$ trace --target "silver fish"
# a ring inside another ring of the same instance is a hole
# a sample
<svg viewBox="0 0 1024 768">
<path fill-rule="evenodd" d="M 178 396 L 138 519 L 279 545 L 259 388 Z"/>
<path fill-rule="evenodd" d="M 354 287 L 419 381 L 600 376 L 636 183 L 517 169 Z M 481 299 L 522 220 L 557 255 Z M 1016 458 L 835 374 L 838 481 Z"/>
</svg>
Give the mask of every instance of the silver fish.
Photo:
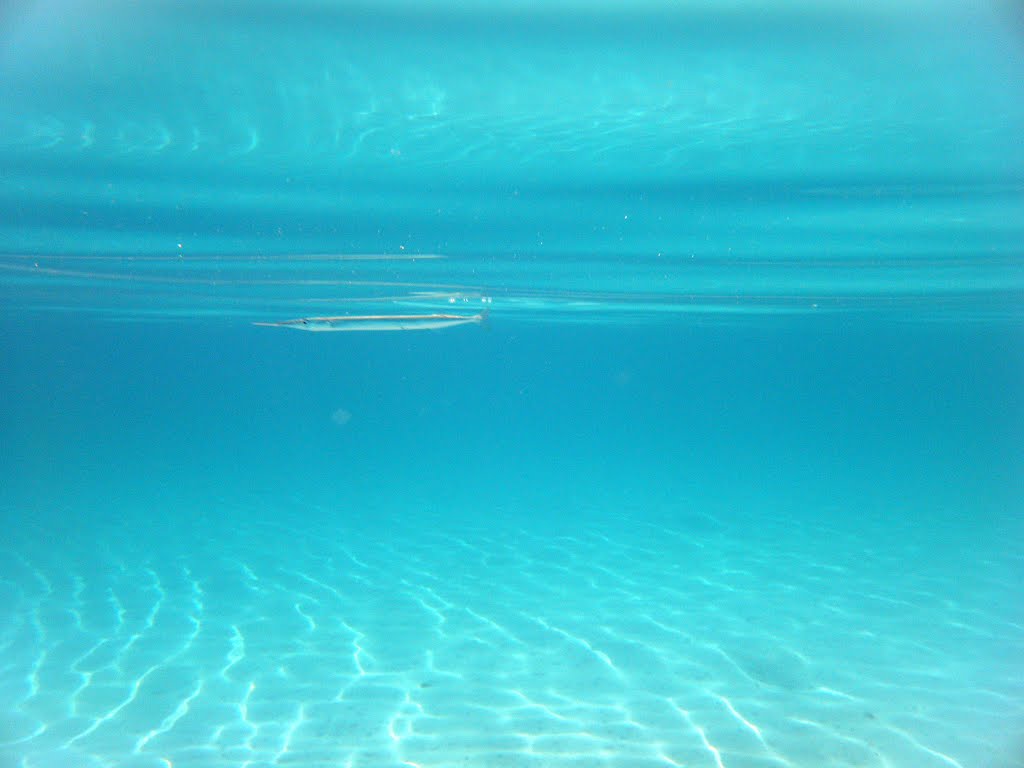
<svg viewBox="0 0 1024 768">
<path fill-rule="evenodd" d="M 277 322 L 257 322 L 252 324 L 259 326 L 292 328 L 298 330 L 317 332 L 346 331 L 393 331 L 432 330 L 468 324 L 481 324 L 487 319 L 487 312 L 470 316 L 447 314 L 396 315 L 336 316 L 324 317 L 309 317 Z"/>
</svg>

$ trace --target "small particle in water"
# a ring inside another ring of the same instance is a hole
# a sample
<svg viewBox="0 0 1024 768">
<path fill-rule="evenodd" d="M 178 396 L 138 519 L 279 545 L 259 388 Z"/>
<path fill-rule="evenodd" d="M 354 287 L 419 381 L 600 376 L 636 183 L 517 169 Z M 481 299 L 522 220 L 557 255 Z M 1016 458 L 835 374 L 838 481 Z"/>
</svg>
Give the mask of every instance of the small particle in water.
<svg viewBox="0 0 1024 768">
<path fill-rule="evenodd" d="M 349 423 L 352 417 L 352 414 L 344 408 L 337 408 L 331 415 L 331 419 L 337 426 L 343 426 Z"/>
</svg>

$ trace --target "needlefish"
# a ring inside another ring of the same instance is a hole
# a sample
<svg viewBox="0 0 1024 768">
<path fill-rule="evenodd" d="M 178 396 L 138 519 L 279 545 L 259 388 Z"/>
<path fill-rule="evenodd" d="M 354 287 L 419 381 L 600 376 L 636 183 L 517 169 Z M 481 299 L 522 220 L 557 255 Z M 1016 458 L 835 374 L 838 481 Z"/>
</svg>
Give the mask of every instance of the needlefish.
<svg viewBox="0 0 1024 768">
<path fill-rule="evenodd" d="M 254 322 L 258 326 L 291 328 L 299 330 L 318 332 L 351 331 L 394 331 L 433 330 L 468 324 L 481 324 L 487 319 L 487 313 L 483 312 L 475 315 L 437 314 L 403 315 L 380 315 L 311 317 L 275 322 Z"/>
</svg>

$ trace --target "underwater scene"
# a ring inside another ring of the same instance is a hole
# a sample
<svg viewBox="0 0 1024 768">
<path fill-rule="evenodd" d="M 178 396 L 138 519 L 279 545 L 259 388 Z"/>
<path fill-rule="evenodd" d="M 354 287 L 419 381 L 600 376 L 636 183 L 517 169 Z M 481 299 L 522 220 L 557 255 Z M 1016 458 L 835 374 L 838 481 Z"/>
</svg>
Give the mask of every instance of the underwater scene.
<svg viewBox="0 0 1024 768">
<path fill-rule="evenodd" d="M 150 0 L 15 0 L 0 5 L 0 768 L 1022 768 L 1024 751 L 1024 11 L 1003 0 L 776 0 L 492 0 Z"/>
</svg>

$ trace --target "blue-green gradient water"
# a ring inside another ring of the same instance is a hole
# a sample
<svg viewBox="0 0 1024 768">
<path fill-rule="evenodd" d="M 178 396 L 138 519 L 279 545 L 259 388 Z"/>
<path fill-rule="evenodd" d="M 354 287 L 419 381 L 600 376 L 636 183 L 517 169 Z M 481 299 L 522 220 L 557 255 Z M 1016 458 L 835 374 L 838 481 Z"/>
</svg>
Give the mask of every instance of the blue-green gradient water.
<svg viewBox="0 0 1024 768">
<path fill-rule="evenodd" d="M 0 768 L 400 768 L 854 768 L 1020 768 L 1024 754 L 1024 20 L 1013 3 L 596 2 L 213 2 L 87 3 L 18 0 L 0 5 Z M 261 325 L 309 316 L 485 315 L 449 329 L 311 333 Z"/>
</svg>

